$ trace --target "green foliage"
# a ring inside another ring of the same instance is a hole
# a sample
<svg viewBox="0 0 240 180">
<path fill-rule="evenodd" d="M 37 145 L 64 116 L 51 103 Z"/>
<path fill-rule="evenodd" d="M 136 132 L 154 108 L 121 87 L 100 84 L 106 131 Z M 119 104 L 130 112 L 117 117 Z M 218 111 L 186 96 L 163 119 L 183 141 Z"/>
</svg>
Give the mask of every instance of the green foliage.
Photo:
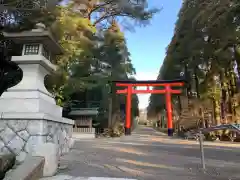
<svg viewBox="0 0 240 180">
<path fill-rule="evenodd" d="M 109 108 L 109 98 L 112 98 L 112 116 L 115 117 L 120 111 L 120 104 L 125 104 L 125 95 L 115 95 L 116 88 L 111 81 L 122 79 L 128 79 L 130 76 L 135 74 L 135 70 L 131 62 L 130 55 L 127 48 L 123 32 L 120 29 L 116 21 L 112 21 L 111 26 L 100 32 L 95 27 L 88 18 L 81 17 L 79 12 L 73 10 L 74 4 L 69 4 L 68 6 L 64 7 L 59 6 L 54 13 L 56 14 L 56 20 L 51 28 L 57 38 L 65 51 L 64 55 L 57 58 L 56 63 L 58 67 L 57 73 L 47 78 L 46 85 L 54 94 L 57 104 L 62 106 L 65 101 L 89 101 L 91 96 L 98 96 L 99 106 L 100 113 L 97 119 L 93 120 L 96 126 L 106 126 L 104 121 L 108 120 Z M 138 100 L 137 96 L 134 96 L 133 101 L 133 114 L 138 115 Z"/>
<path fill-rule="evenodd" d="M 34 9 L 32 5 L 36 2 L 34 1 L 24 1 L 24 4 L 19 4 L 18 0 L 4 1 L 7 11 L 2 14 L 8 18 L 13 18 L 14 20 L 2 22 L 9 31 L 19 31 L 32 29 L 36 23 L 41 22 L 45 24 L 52 32 L 64 50 L 64 55 L 57 57 L 54 62 L 57 66 L 57 73 L 47 77 L 45 82 L 47 89 L 53 93 L 57 104 L 61 106 L 68 101 L 75 100 L 72 95 L 89 91 L 91 95 L 93 89 L 98 89 L 94 94 L 102 98 L 100 107 L 104 112 L 109 109 L 108 105 L 109 93 L 114 92 L 110 95 L 113 101 L 113 113 L 118 112 L 120 103 L 124 104 L 126 98 L 122 95 L 115 95 L 116 87 L 110 82 L 114 80 L 124 79 L 129 79 L 131 75 L 135 75 L 135 70 L 132 64 L 123 33 L 120 29 L 119 24 L 128 29 L 132 28 L 128 20 L 132 20 L 145 25 L 149 22 L 154 14 L 160 10 L 153 8 L 151 9 L 147 7 L 147 0 L 133 1 L 112 0 L 90 1 L 72 1 L 65 6 L 58 5 L 53 8 L 49 9 L 42 8 Z M 133 114 L 138 115 L 138 99 L 136 95 L 133 98 Z M 6 24 L 6 22 L 15 22 L 10 24 Z"/>
<path fill-rule="evenodd" d="M 2 29 L 0 30 L 11 31 L 17 31 L 28 30 L 33 28 L 37 22 L 41 22 L 45 24 L 48 28 L 55 20 L 55 16 L 51 12 L 54 11 L 56 4 L 53 4 L 53 1 L 54 0 L 49 0 L 50 3 L 45 6 L 44 4 L 40 4 L 40 6 L 35 5 L 38 4 L 37 0 L 26 0 L 22 1 L 14 0 L 2 0 L 0 3 L 2 8 L 0 14 L 2 18 L 1 17 L 0 24 Z M 56 3 L 58 3 L 58 1 L 54 1 Z"/>
<path fill-rule="evenodd" d="M 132 1 L 124 0 L 95 0 L 87 1 L 89 0 L 81 1 L 75 0 L 73 1 L 76 7 L 81 6 L 81 7 L 80 11 L 83 16 L 93 20 L 93 25 L 95 25 L 101 28 L 102 29 L 106 29 L 112 25 L 112 23 L 111 23 L 113 19 L 117 20 L 122 25 L 126 28 L 128 29 L 133 27 L 131 24 L 132 20 L 142 25 L 147 25 L 155 13 L 159 12 L 159 9 L 155 8 L 149 8 L 148 5 L 148 0 L 130 0 Z"/>
<path fill-rule="evenodd" d="M 193 80 L 190 76 L 194 72 L 196 75 L 198 80 L 199 94 L 201 100 L 210 99 L 215 106 L 214 112 L 216 121 L 219 121 L 220 111 L 226 111 L 234 116 L 233 110 L 220 110 L 220 103 L 226 104 L 226 106 L 231 106 L 233 96 L 237 93 L 236 88 L 236 78 L 240 75 L 239 42 L 240 37 L 239 30 L 239 19 L 240 5 L 237 0 L 203 0 L 187 0 L 182 2 L 182 6 L 179 12 L 174 34 L 170 43 L 167 48 L 166 55 L 159 72 L 158 79 L 176 79 L 181 78 L 181 73 L 189 82 L 190 86 Z M 164 96 L 155 95 L 151 95 L 148 110 L 148 114 L 155 114 L 165 107 L 164 101 L 165 102 Z M 186 65 L 188 69 L 188 73 L 184 72 Z"/>
<path fill-rule="evenodd" d="M 64 100 L 63 89 L 63 87 L 61 87 L 58 89 L 57 90 L 55 85 L 53 88 L 53 95 L 56 101 L 56 104 L 60 106 L 61 106 L 65 105 L 63 104 Z"/>
</svg>

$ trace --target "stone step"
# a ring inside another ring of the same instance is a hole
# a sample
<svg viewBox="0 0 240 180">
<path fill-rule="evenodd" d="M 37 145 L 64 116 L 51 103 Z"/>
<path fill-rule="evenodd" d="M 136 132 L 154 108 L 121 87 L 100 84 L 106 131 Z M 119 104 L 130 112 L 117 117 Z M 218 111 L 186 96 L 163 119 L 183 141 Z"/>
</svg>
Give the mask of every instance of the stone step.
<svg viewBox="0 0 240 180">
<path fill-rule="evenodd" d="M 194 123 L 198 121 L 198 119 L 196 118 L 184 118 L 179 121 L 180 125 L 182 123 L 190 123 L 194 122 Z"/>
<path fill-rule="evenodd" d="M 188 118 L 186 119 L 191 118 L 199 118 L 197 119 L 201 118 L 201 116 L 197 116 L 185 115 L 181 115 L 180 118 Z"/>
<path fill-rule="evenodd" d="M 36 180 L 42 177 L 43 175 L 44 165 L 45 161 L 44 157 L 37 156 L 33 157 L 32 156 L 28 156 L 25 160 L 24 162 L 19 165 L 14 169 L 12 169 L 9 171 L 4 179 L 5 180 Z"/>
<path fill-rule="evenodd" d="M 195 116 L 180 116 L 180 119 L 199 119 L 199 117 Z"/>
<path fill-rule="evenodd" d="M 198 120 L 196 119 L 181 119 L 183 120 L 179 122 L 181 123 L 182 122 L 190 122 L 188 123 L 192 122 L 196 122 Z"/>
</svg>

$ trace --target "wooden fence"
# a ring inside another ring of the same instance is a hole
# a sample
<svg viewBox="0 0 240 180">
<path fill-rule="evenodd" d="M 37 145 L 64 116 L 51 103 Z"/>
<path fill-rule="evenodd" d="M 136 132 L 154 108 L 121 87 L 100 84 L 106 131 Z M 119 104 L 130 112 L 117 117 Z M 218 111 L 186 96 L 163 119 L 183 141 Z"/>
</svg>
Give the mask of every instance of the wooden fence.
<svg viewBox="0 0 240 180">
<path fill-rule="evenodd" d="M 95 134 L 95 128 L 88 128 L 74 127 L 73 130 L 73 132 L 78 133 L 86 133 Z"/>
</svg>

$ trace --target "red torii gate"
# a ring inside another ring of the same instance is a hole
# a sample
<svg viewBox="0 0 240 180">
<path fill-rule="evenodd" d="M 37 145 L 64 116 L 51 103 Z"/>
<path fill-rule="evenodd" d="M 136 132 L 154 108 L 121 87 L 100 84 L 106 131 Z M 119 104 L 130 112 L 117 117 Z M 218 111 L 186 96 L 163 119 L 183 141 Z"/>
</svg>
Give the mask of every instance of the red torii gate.
<svg viewBox="0 0 240 180">
<path fill-rule="evenodd" d="M 181 94 L 181 92 L 183 91 L 174 89 L 171 87 L 182 87 L 184 84 L 184 80 L 159 80 L 151 81 L 153 80 L 147 81 L 136 81 L 128 80 L 124 81 L 119 80 L 121 81 L 114 81 L 117 87 L 125 87 L 125 89 L 121 90 L 117 90 L 116 94 L 126 94 L 126 112 L 125 131 L 125 135 L 130 135 L 131 133 L 131 104 L 132 94 L 145 94 L 149 93 L 154 94 L 165 94 L 166 100 L 166 104 L 168 123 L 167 122 L 168 132 L 168 136 L 172 136 L 173 134 L 172 110 L 171 95 L 172 94 Z M 148 88 L 145 90 L 138 90 L 132 88 L 138 86 L 145 86 Z M 150 90 L 150 85 L 151 87 L 156 86 L 161 86 L 165 88 L 163 90 L 151 89 Z"/>
</svg>

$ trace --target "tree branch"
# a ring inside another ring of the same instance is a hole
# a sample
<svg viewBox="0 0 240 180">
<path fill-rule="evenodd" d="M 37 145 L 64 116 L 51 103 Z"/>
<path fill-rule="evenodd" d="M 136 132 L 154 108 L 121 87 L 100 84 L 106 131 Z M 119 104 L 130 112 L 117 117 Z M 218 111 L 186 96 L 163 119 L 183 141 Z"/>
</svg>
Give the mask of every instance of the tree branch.
<svg viewBox="0 0 240 180">
<path fill-rule="evenodd" d="M 91 17 L 92 13 L 93 13 L 99 9 L 105 7 L 107 5 L 109 5 L 114 2 L 114 0 L 110 0 L 102 4 L 96 5 L 89 11 L 91 12 L 88 12 L 88 19 L 91 20 Z"/>
</svg>

